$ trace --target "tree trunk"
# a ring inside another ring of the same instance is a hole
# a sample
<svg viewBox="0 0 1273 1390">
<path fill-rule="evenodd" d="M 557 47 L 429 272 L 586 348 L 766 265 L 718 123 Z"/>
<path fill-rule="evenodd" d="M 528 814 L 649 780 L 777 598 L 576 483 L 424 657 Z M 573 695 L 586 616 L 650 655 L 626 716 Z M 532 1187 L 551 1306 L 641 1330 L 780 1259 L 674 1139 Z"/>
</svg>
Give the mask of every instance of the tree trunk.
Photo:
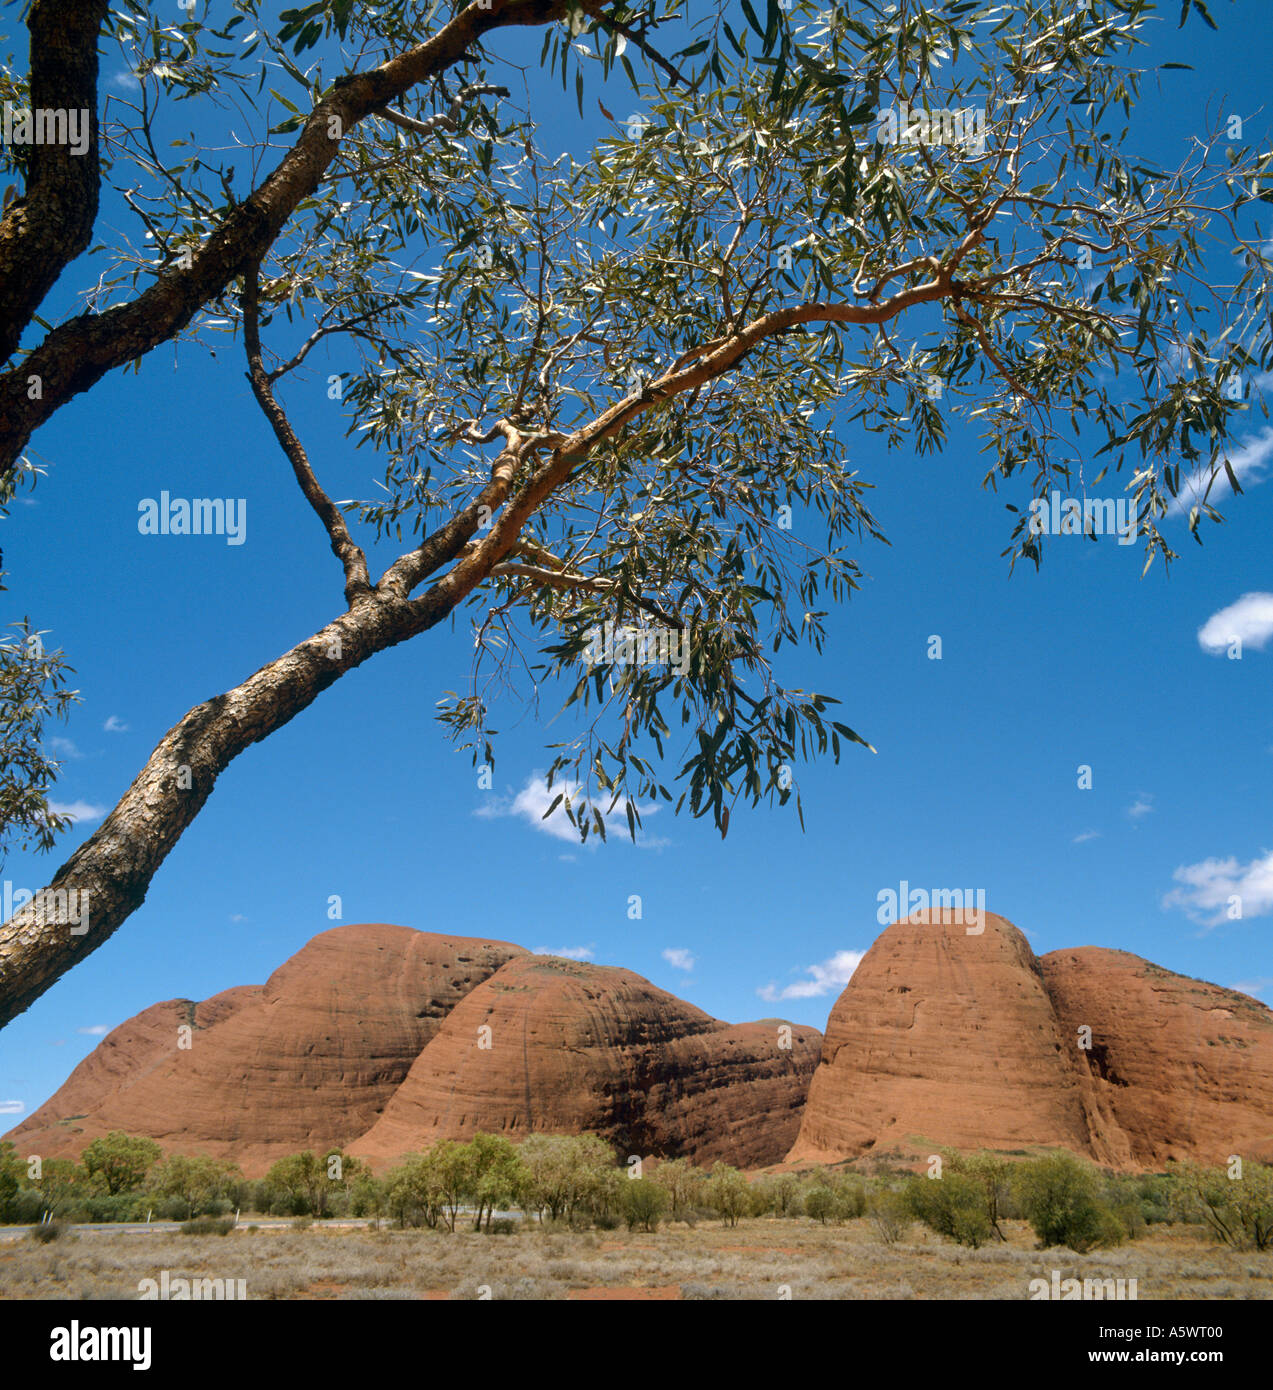
<svg viewBox="0 0 1273 1390">
<path fill-rule="evenodd" d="M 434 626 L 446 616 L 477 578 L 456 588 L 444 583 L 414 602 L 398 594 L 379 594 L 355 606 L 233 689 L 195 707 L 165 735 L 129 788 L 96 832 L 61 866 L 48 886 L 0 927 L 0 1027 L 22 1012 L 78 960 L 100 947 L 144 900 L 153 875 L 206 802 L 220 773 L 244 750 L 286 724 L 338 678 L 373 655 Z M 77 924 L 77 907 L 88 910 Z"/>
</svg>

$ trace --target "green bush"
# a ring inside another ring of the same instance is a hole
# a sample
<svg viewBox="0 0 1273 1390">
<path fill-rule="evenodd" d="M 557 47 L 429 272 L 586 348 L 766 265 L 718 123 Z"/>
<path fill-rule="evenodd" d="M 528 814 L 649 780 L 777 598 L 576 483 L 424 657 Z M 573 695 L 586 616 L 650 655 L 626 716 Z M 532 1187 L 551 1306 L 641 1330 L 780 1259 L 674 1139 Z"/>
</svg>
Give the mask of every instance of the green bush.
<svg viewBox="0 0 1273 1390">
<path fill-rule="evenodd" d="M 511 1218 L 496 1218 L 489 1222 L 485 1229 L 487 1234 L 511 1235 L 517 1233 L 519 1225 L 517 1221 Z"/>
<path fill-rule="evenodd" d="M 829 1187 L 821 1185 L 814 1185 L 807 1190 L 804 1197 L 804 1209 L 807 1216 L 826 1225 L 828 1218 L 835 1218 L 837 1205 L 835 1195 Z"/>
<path fill-rule="evenodd" d="M 48 1243 L 60 1238 L 65 1234 L 67 1227 L 64 1222 L 57 1220 L 50 1220 L 34 1227 L 30 1233 L 31 1237 L 39 1243 Z"/>
<path fill-rule="evenodd" d="M 622 1189 L 621 1206 L 624 1217 L 630 1230 L 656 1231 L 661 1217 L 671 1204 L 668 1193 L 660 1186 L 649 1179 L 626 1180 Z"/>
<path fill-rule="evenodd" d="M 962 1245 L 979 1248 L 992 1238 L 994 1230 L 987 1208 L 984 1189 L 981 1183 L 967 1173 L 955 1171 L 950 1165 L 945 1165 L 940 1177 L 919 1176 L 913 1179 L 906 1190 L 911 1214 L 935 1232 Z"/>
<path fill-rule="evenodd" d="M 1180 1165 L 1171 1176 L 1174 1208 L 1186 1219 L 1204 1222 L 1217 1240 L 1236 1249 L 1254 1248 L 1258 1250 L 1273 1250 L 1273 1166 L 1250 1162 L 1229 1167 L 1204 1168 L 1190 1163 Z"/>
<path fill-rule="evenodd" d="M 144 1200 L 131 1193 L 122 1193 L 114 1195 L 104 1195 L 84 1198 L 81 1204 L 82 1220 L 94 1223 L 104 1223 L 127 1222 L 136 1219 L 137 1210 L 140 1200 L 144 1207 Z M 141 1214 L 144 1220 L 145 1209 Z"/>
<path fill-rule="evenodd" d="M 1127 1231 L 1116 1215 L 1101 1199 L 1101 1183 L 1096 1171 L 1071 1154 L 1062 1152 L 1020 1163 L 1013 1174 L 1012 1185 L 1022 1214 L 1032 1227 L 1042 1248 L 1064 1246 L 1083 1254 L 1093 1248 L 1116 1246 L 1126 1239 Z"/>
<path fill-rule="evenodd" d="M 906 1187 L 896 1187 L 880 1184 L 868 1192 L 866 1200 L 866 1207 L 877 1235 L 887 1245 L 896 1244 L 906 1234 L 912 1219 L 911 1205 Z"/>
<path fill-rule="evenodd" d="M 235 1220 L 230 1217 L 221 1217 L 201 1216 L 183 1222 L 180 1228 L 180 1233 L 186 1235 L 213 1235 L 226 1236 L 235 1228 Z"/>
</svg>

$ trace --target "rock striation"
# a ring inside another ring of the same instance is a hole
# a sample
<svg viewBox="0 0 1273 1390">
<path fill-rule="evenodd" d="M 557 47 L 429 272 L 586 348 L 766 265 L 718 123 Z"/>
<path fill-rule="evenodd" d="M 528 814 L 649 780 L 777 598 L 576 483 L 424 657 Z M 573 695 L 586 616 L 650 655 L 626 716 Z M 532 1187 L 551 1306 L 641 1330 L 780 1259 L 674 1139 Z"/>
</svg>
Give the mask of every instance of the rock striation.
<svg viewBox="0 0 1273 1390">
<path fill-rule="evenodd" d="M 864 957 L 833 1009 L 790 1162 L 833 1162 L 886 1153 L 915 1160 L 942 1146 L 1020 1151 L 1059 1146 L 1120 1170 L 1159 1168 L 1173 1158 L 1220 1164 L 1232 1153 L 1273 1160 L 1273 1012 L 1246 995 L 1174 974 L 1128 953 L 1090 947 L 1035 956 L 1021 931 L 1000 916 L 984 913 L 984 931 L 970 933 L 960 914 L 938 911 L 916 914 L 887 928 Z"/>
<path fill-rule="evenodd" d="M 821 1038 L 817 1030 L 776 1020 L 732 1026 L 713 1018 L 629 971 L 543 956 L 523 956 L 509 962 L 461 1001 L 421 1053 L 379 1119 L 352 1151 L 383 1162 L 443 1138 L 469 1138 L 480 1129 L 518 1140 L 533 1132 L 593 1132 L 614 1143 L 622 1154 L 685 1156 L 705 1165 L 718 1159 L 746 1167 L 778 1162 L 794 1140 L 810 1077 L 818 1061 Z"/>
</svg>

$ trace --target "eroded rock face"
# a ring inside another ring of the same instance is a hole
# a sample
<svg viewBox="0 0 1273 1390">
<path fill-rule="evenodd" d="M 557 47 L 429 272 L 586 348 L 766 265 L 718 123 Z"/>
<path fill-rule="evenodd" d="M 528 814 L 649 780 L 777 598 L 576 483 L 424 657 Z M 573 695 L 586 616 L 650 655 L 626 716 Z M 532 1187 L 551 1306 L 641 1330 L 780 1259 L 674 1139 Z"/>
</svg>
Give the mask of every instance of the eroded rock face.
<svg viewBox="0 0 1273 1390">
<path fill-rule="evenodd" d="M 1062 1035 L 1037 962 L 1021 931 L 1003 918 L 985 912 L 981 934 L 970 934 L 959 913 L 920 913 L 888 927 L 869 950 L 834 1007 L 791 1160 L 831 1161 L 859 1156 L 875 1149 L 927 1155 L 939 1144 L 1010 1149 L 1045 1143 L 1087 1150 L 1087 1134 L 1079 1081 L 1065 1052 Z"/>
<path fill-rule="evenodd" d="M 467 1138 L 478 1128 L 518 1138 L 533 1130 L 602 1132 L 626 1153 L 680 1155 L 754 1165 L 779 1161 L 792 1142 L 821 1039 L 817 1030 L 772 1022 L 730 1027 L 629 972 L 532 955 L 509 943 L 423 933 L 395 925 L 337 927 L 316 937 L 261 985 L 230 990 L 198 1005 L 180 999 L 153 1006 L 108 1035 L 51 1100 L 10 1134 L 23 1154 L 75 1156 L 94 1138 L 115 1128 L 156 1139 L 168 1153 L 202 1152 L 235 1160 L 252 1177 L 285 1154 L 337 1144 L 392 1161 L 444 1137 Z M 492 1049 L 477 1048 L 482 1025 L 491 1027 Z M 183 1027 L 191 1045 L 179 1047 Z"/>
<path fill-rule="evenodd" d="M 613 1142 L 621 1154 L 685 1156 L 704 1164 L 720 1159 L 739 1165 L 757 1166 L 780 1161 L 795 1136 L 808 1082 L 819 1057 L 818 1031 L 775 1021 L 732 1026 L 719 1021 L 627 970 L 532 955 L 512 960 L 460 1002 L 419 1057 L 378 1122 L 352 1149 L 381 1164 L 445 1138 L 468 1139 L 478 1130 L 503 1134 L 516 1142 L 534 1132 L 594 1132 Z"/>
<path fill-rule="evenodd" d="M 1051 952 L 1040 959 L 1043 975 L 1084 1087 L 1096 1147 L 1122 1166 L 1160 1169 L 1170 1160 L 1192 1159 L 1209 1164 L 1226 1164 L 1231 1154 L 1273 1162 L 1273 1012 L 1250 996 L 1170 972 L 1130 953 L 1102 948 L 1088 947 Z M 1079 1047 L 1080 1029 L 1091 1028 L 1090 1047 Z"/>
<path fill-rule="evenodd" d="M 369 1128 L 454 1004 L 522 949 L 507 943 L 431 934 L 391 925 L 350 925 L 321 933 L 273 973 L 265 985 L 231 990 L 199 1005 L 177 1000 L 154 1006 L 115 1030 L 75 1071 L 61 1090 L 11 1134 L 22 1153 L 74 1156 L 92 1139 L 114 1128 L 154 1138 L 169 1152 L 202 1152 L 236 1160 L 249 1175 L 261 1172 L 276 1158 L 307 1147 L 347 1144 Z M 180 1047 L 178 1027 L 190 1023 L 189 1048 Z"/>
<path fill-rule="evenodd" d="M 917 914 L 886 929 L 862 961 L 834 1008 L 790 1162 L 836 1161 L 881 1151 L 921 1159 L 939 1146 L 1023 1150 L 1057 1146 L 1125 1171 L 1161 1167 L 1171 1158 L 1223 1163 L 1231 1153 L 1273 1160 L 1273 1012 L 1247 996 L 1174 974 L 1128 953 L 1089 947 L 1035 957 L 1023 935 L 1007 920 L 986 913 L 984 933 L 972 935 L 954 914 Z"/>
</svg>

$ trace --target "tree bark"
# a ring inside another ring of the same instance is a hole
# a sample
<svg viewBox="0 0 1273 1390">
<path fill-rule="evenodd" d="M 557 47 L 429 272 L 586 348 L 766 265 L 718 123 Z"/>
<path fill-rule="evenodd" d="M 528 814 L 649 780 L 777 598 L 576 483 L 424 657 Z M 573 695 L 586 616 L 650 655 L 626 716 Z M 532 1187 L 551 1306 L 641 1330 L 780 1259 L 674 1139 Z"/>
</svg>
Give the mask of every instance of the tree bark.
<svg viewBox="0 0 1273 1390">
<path fill-rule="evenodd" d="M 153 875 L 210 796 L 218 776 L 240 752 L 284 726 L 336 680 L 374 655 L 438 624 L 480 579 L 479 575 L 463 586 L 444 582 L 414 601 L 389 592 L 363 601 L 229 691 L 194 707 L 164 736 L 122 798 L 93 835 L 58 869 L 49 886 L 0 927 L 0 1027 L 22 1012 L 77 961 L 99 948 L 144 900 Z M 53 893 L 88 893 L 88 932 L 73 935 L 74 917 Z"/>
</svg>

